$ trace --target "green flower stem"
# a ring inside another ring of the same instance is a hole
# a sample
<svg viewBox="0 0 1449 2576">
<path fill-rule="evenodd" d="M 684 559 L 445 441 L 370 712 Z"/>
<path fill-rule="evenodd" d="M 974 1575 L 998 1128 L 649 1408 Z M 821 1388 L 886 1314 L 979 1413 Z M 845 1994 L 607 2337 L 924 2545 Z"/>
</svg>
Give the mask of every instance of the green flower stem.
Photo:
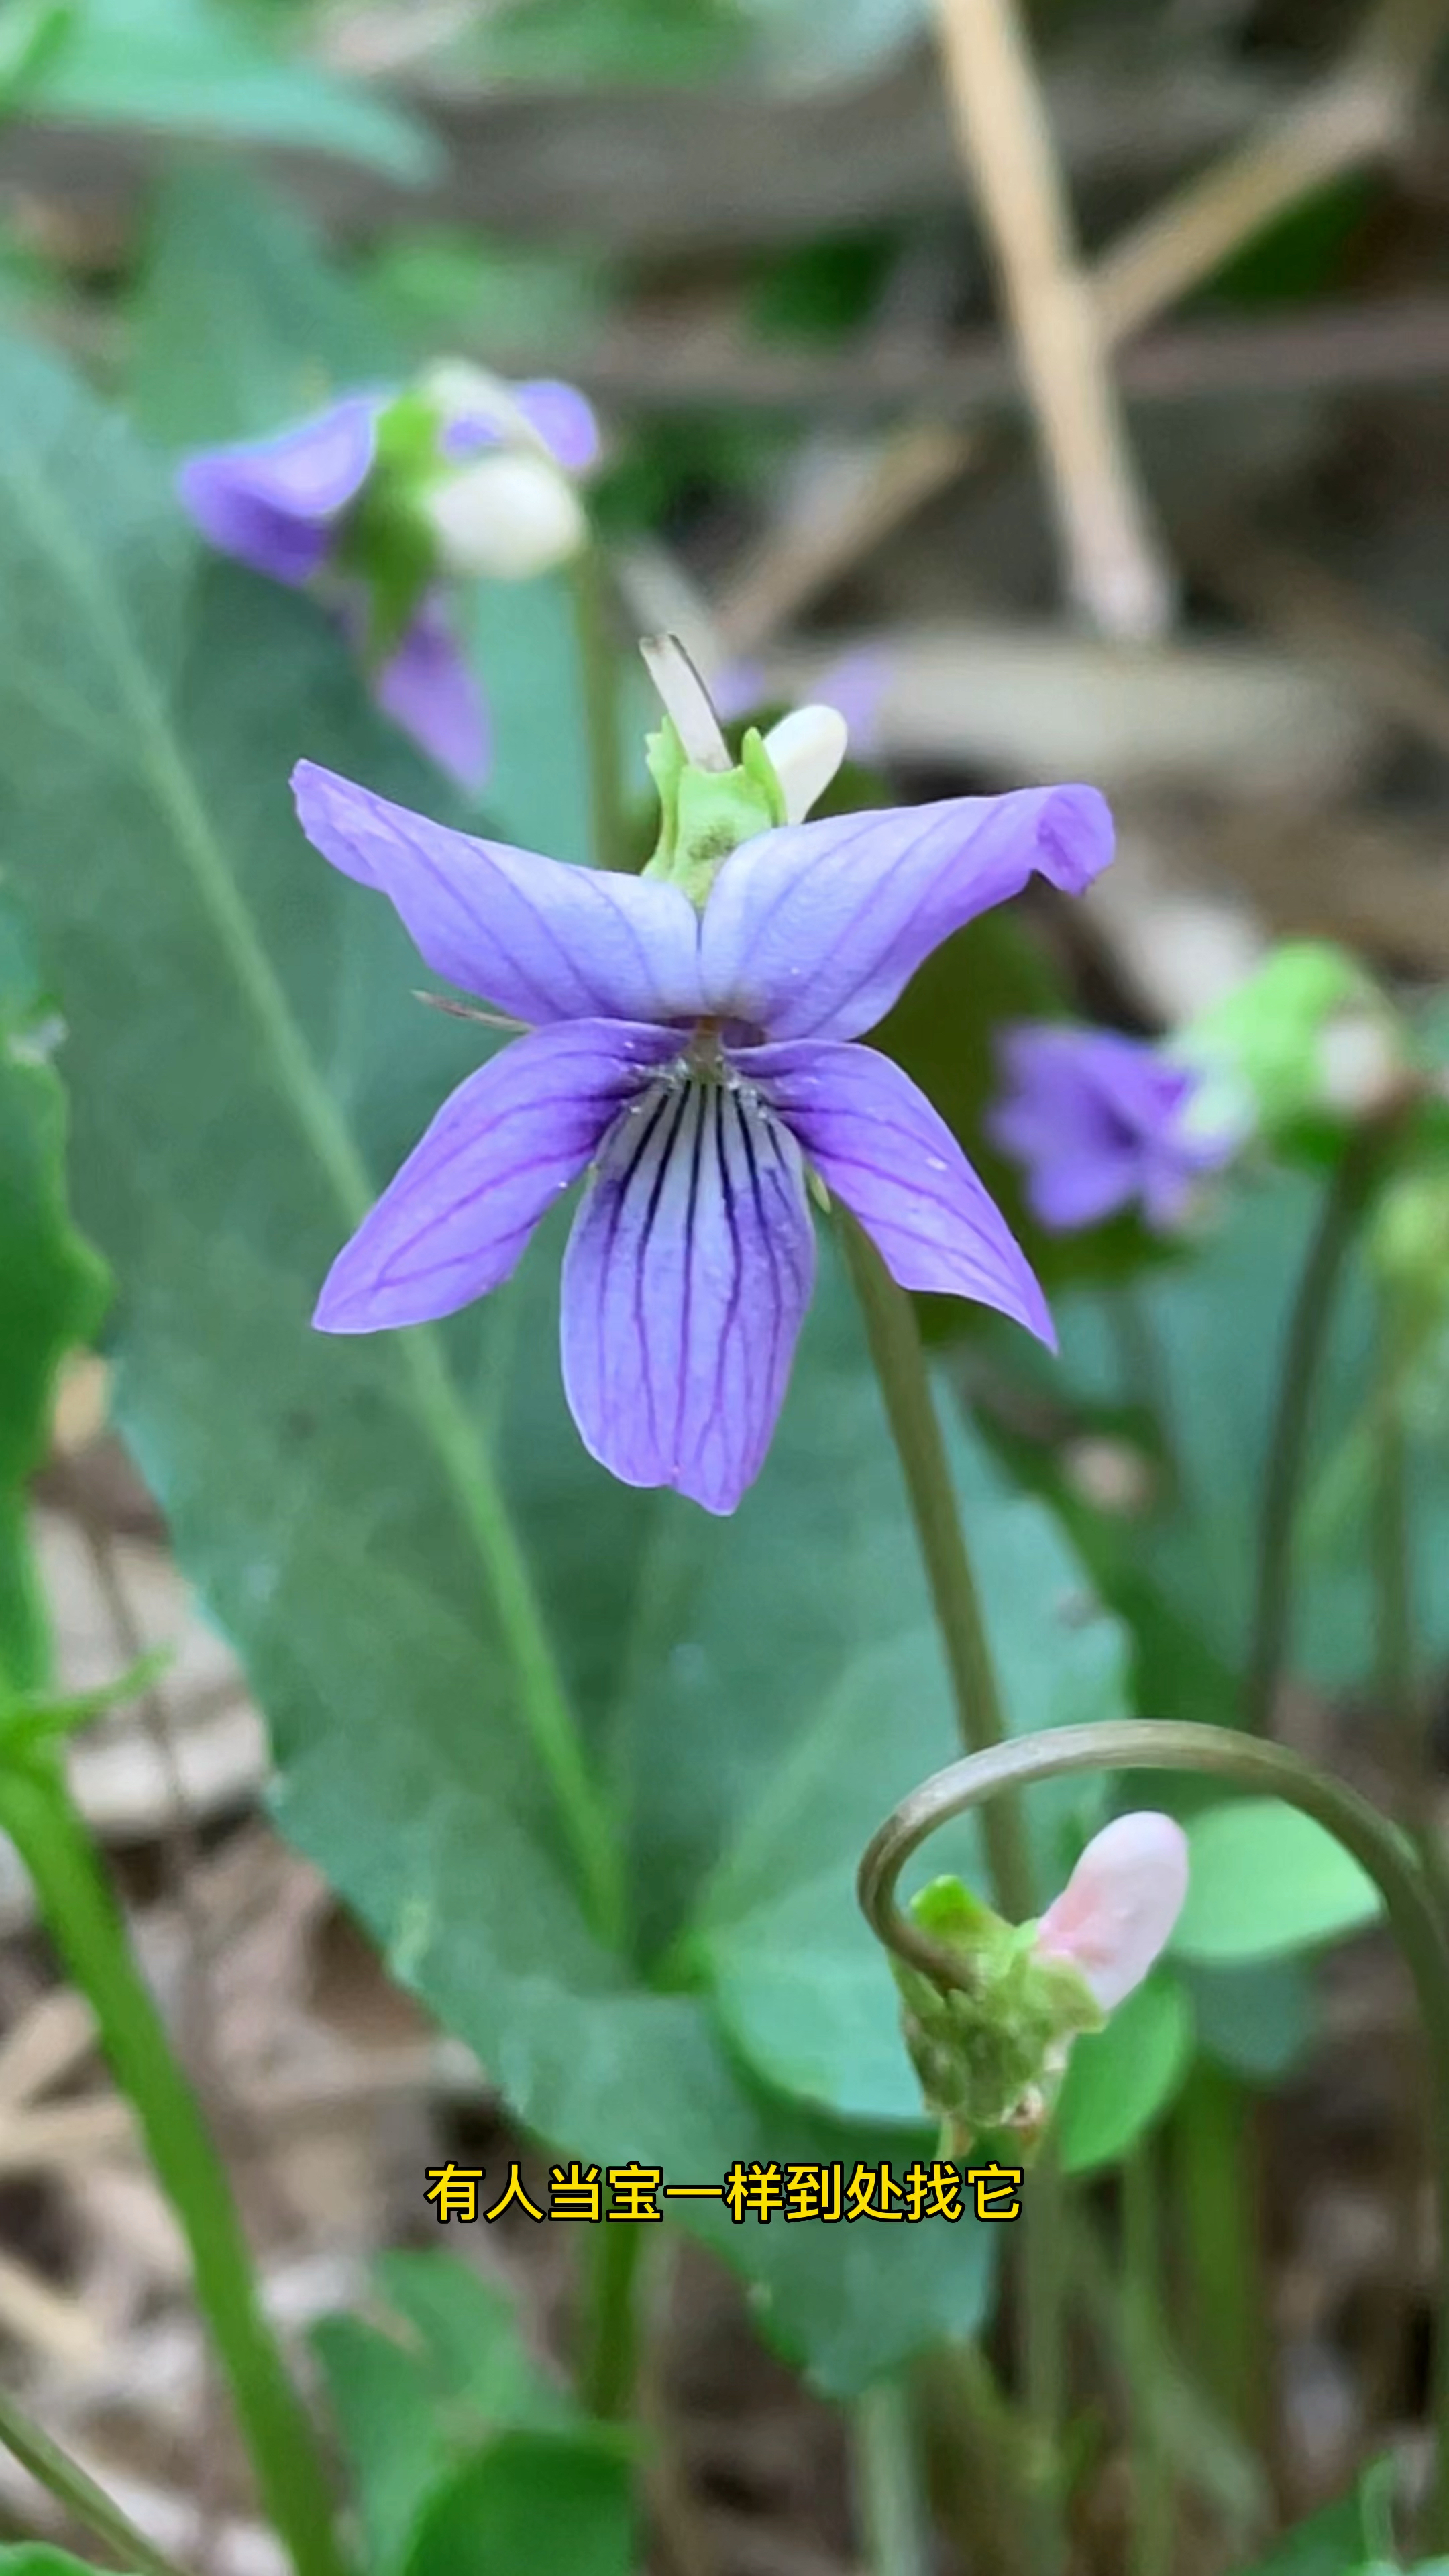
<svg viewBox="0 0 1449 2576">
<path fill-rule="evenodd" d="M 839 1227 L 904 1477 L 946 1658 L 961 1739 L 968 1754 L 1003 1744 L 1006 1734 L 989 1647 L 915 1312 L 909 1296 L 891 1277 L 872 1242 L 848 1211 L 837 1209 Z M 1018 1920 L 1030 1917 L 1036 1910 L 1030 1859 L 1020 1810 L 1010 1803 L 987 1811 L 983 1827 L 994 1890 L 999 1904 Z"/>
<path fill-rule="evenodd" d="M 1449 1928 L 1449 1858 L 1433 1812 L 1433 1767 L 1426 1744 L 1414 1599 L 1412 1535 L 1408 1488 L 1408 1458 L 1403 1416 L 1404 1381 L 1413 1357 L 1411 1329 L 1396 1297 L 1383 1293 L 1378 1317 L 1371 1550 L 1375 1612 L 1375 1653 L 1378 1693 L 1392 1734 L 1392 1759 L 1403 1784 L 1401 1818 L 1416 1844 L 1443 1923 Z"/>
<path fill-rule="evenodd" d="M 580 2400 L 592 2414 L 604 2419 L 618 2419 L 631 2412 L 639 2361 L 639 2275 L 649 2229 L 638 2224 L 606 2221 L 589 2231 L 585 2249 L 584 2304 L 577 2377 Z"/>
<path fill-rule="evenodd" d="M 1162 2276 L 1158 2174 L 1151 2140 L 1140 2140 L 1123 2165 L 1121 2187 L 1122 2262 L 1125 2339 L 1133 2398 L 1133 2478 L 1130 2576 L 1173 2576 L 1174 2508 L 1172 2470 L 1153 2393 L 1163 2359 L 1158 2286 Z"/>
<path fill-rule="evenodd" d="M 1327 1189 L 1289 1319 L 1277 1404 L 1271 1428 L 1260 1513 L 1255 1592 L 1244 1693 L 1243 1726 L 1257 1736 L 1268 1733 L 1290 1640 L 1294 1531 L 1316 1386 L 1344 1265 L 1379 1178 L 1385 1129 L 1382 1123 L 1363 1126 L 1345 1148 Z"/>
<path fill-rule="evenodd" d="M 50 2492 L 72 2518 L 95 2533 L 120 2562 L 140 2576 L 183 2576 L 174 2562 L 158 2549 L 82 2468 L 42 2428 L 30 2420 L 6 2393 L 0 2390 L 0 2441 L 36 2481 Z"/>
<path fill-rule="evenodd" d="M 885 2382 L 865 2393 L 853 2407 L 853 2456 L 864 2561 L 873 2576 L 930 2576 L 932 2556 L 916 2434 L 907 2390 L 901 2383 Z"/>
<path fill-rule="evenodd" d="M 597 540 L 591 538 L 575 558 L 570 569 L 579 666 L 583 693 L 590 793 L 592 857 L 595 866 L 615 872 L 629 872 L 636 866 L 622 766 L 620 713 L 618 693 L 619 659 L 612 625 L 606 564 Z"/>
<path fill-rule="evenodd" d="M 906 1486 L 946 1658 L 960 1735 L 969 1754 L 1005 1749 L 1006 1731 L 985 1627 L 914 1308 L 857 1222 L 843 1207 L 836 1213 Z M 1021 2259 L 1022 2372 L 1029 2415 L 1051 2480 L 1063 2392 L 1060 2359 L 1065 2344 L 1060 2253 L 1060 2179 L 1049 2160 L 1038 2181 L 1033 2225 L 1023 2232 Z M 1025 1821 L 1015 1801 L 987 1809 L 982 1825 L 993 1890 L 1003 1909 L 1020 1921 L 1037 1911 Z M 1040 2576 L 1053 2576 L 1063 2554 L 1054 2492 L 1045 2484 L 1033 2504 L 1034 2564 Z"/>
<path fill-rule="evenodd" d="M 262 2310 L 251 2260 L 225 2172 L 195 2098 L 172 2052 L 159 2012 L 133 1956 L 119 1911 L 54 1751 L 37 1746 L 22 1755 L 0 1740 L 0 1828 L 12 1838 L 33 1882 L 43 1918 L 68 1971 L 94 2011 L 103 2047 L 119 2086 L 138 2116 L 152 2164 L 188 2239 L 198 2300 L 229 2382 L 263 2504 L 302 2576 L 344 2576 L 333 2532 L 333 2500 L 313 2431 Z"/>
<path fill-rule="evenodd" d="M 1431 2161 L 1438 2202 L 1441 2271 L 1432 2395 L 1437 2470 L 1425 2537 L 1431 2549 L 1449 2546 L 1449 1944 L 1417 1854 L 1404 1835 L 1360 1795 L 1290 1751 L 1225 1729 L 1173 1721 L 1138 1720 L 1079 1726 L 1000 1745 L 942 1770 L 903 1800 L 872 1840 L 860 1864 L 858 1887 L 862 1909 L 884 1946 L 946 1987 L 959 1981 L 959 1963 L 934 1943 L 894 1905 L 895 1888 L 906 1862 L 945 1821 L 1035 1781 L 1089 1771 L 1174 1770 L 1219 1780 L 1237 1789 L 1281 1798 L 1308 1814 L 1345 1847 L 1375 1882 L 1414 1985 L 1425 2037 L 1431 2128 Z"/>
<path fill-rule="evenodd" d="M 1192 2326 L 1192 2343 L 1206 2386 L 1223 2414 L 1262 2452 L 1269 2447 L 1273 2411 L 1265 2353 L 1267 2308 L 1260 2252 L 1261 2201 L 1259 2147 L 1254 2099 L 1238 2078 L 1202 2059 L 1192 2068 L 1172 2122 L 1176 2179 L 1181 2212 L 1185 2295 Z"/>
</svg>

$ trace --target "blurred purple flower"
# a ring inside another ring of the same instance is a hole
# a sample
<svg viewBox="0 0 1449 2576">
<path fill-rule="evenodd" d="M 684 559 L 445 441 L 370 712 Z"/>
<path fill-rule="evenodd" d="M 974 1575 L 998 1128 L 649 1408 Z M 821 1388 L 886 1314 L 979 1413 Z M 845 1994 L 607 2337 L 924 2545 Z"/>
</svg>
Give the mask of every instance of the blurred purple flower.
<svg viewBox="0 0 1449 2576">
<path fill-rule="evenodd" d="M 730 1513 L 763 1464 L 815 1272 L 808 1169 L 853 1210 L 904 1287 L 972 1298 L 1055 1340 L 1040 1288 L 999 1212 L 941 1118 L 894 1062 L 851 1041 L 881 1020 L 924 958 L 957 927 L 1019 891 L 1036 870 L 1064 890 L 1082 891 L 1111 857 L 1111 822 L 1101 796 L 1086 786 L 1036 790 L 770 828 L 725 857 L 701 911 L 673 883 L 584 870 L 441 828 L 306 762 L 294 777 L 303 830 L 341 872 L 390 896 L 429 968 L 529 1027 L 456 1090 L 330 1271 L 314 1320 L 328 1332 L 366 1332 L 444 1316 L 501 1284 L 559 1195 L 593 1167 L 566 1253 L 562 1285 L 563 1372 L 568 1402 L 588 1450 L 627 1484 L 676 1487 L 715 1513 Z"/>
<path fill-rule="evenodd" d="M 1204 1081 L 1199 1073 L 1164 1056 L 1154 1045 L 1121 1034 L 1048 1023 L 1022 1023 L 1000 1032 L 997 1051 L 1007 1090 L 984 1124 L 992 1143 L 1026 1169 L 1028 1205 L 1042 1224 L 1058 1232 L 1086 1228 L 1135 1203 L 1153 1230 L 1170 1231 L 1186 1213 L 1199 1180 L 1227 1162 L 1241 1140 L 1236 1126 L 1203 1120 Z"/>
<path fill-rule="evenodd" d="M 182 463 L 179 494 L 196 525 L 213 546 L 273 580 L 295 588 L 323 580 L 342 628 L 359 647 L 367 626 L 367 589 L 361 574 L 333 563 L 337 541 L 378 460 L 378 422 L 395 397 L 382 391 L 349 395 L 309 421 L 266 439 L 201 452 Z M 518 489 L 518 438 L 550 458 L 550 480 L 587 469 L 598 453 L 598 430 L 588 403 L 572 387 L 545 381 L 506 388 L 471 370 L 446 371 L 437 453 L 460 467 L 450 493 L 454 512 L 459 491 L 467 533 L 502 512 L 504 551 L 517 553 L 519 519 L 539 497 Z M 482 691 L 454 631 L 445 583 L 440 578 L 425 590 L 393 655 L 372 677 L 375 700 L 449 774 L 471 789 L 482 782 L 489 764 L 489 727 Z M 510 479 L 498 488 L 496 505 L 469 490 L 468 464 L 491 451 Z M 574 520 L 554 507 L 550 525 L 562 547 L 569 539 Z M 440 562 L 446 569 L 451 529 L 438 527 Z M 509 574 L 535 567 L 508 559 L 495 568 Z"/>
</svg>

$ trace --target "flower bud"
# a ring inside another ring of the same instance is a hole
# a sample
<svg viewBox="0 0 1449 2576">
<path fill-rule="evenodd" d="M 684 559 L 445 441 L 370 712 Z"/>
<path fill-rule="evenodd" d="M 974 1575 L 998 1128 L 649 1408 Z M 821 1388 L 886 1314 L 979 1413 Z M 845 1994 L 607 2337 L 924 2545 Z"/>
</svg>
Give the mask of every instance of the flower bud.
<svg viewBox="0 0 1449 2576">
<path fill-rule="evenodd" d="M 1153 1810 L 1119 1816 L 1096 1836 L 1081 1856 L 1066 1886 L 1041 1919 L 1035 1940 L 1039 1956 L 1068 1962 L 1080 1972 L 1102 2012 L 1110 2013 L 1141 1983 L 1167 1943 L 1185 1900 L 1188 1882 L 1188 1844 L 1180 1825 Z"/>
<path fill-rule="evenodd" d="M 1278 1143 L 1326 1125 L 1335 1130 L 1382 1116 L 1403 1094 L 1415 1071 L 1406 1028 L 1388 999 L 1351 956 L 1326 942 L 1287 942 L 1274 951 L 1254 976 L 1184 1030 L 1178 1048 L 1226 1087 L 1237 1086 L 1251 1103 L 1258 1127 Z"/>
<path fill-rule="evenodd" d="M 566 477 L 540 453 L 492 452 L 437 481 L 423 496 L 422 507 L 437 538 L 443 569 L 460 577 L 525 580 L 567 561 L 585 541 L 586 520 L 578 499 Z"/>
<path fill-rule="evenodd" d="M 1101 2028 L 1107 2016 L 1144 1978 L 1171 1935 L 1187 1891 L 1188 1846 L 1181 1828 L 1164 1815 L 1145 1811 L 1118 1818 L 1090 1842 L 1065 1888 L 1038 1923 L 1009 1924 L 952 1877 L 935 1880 L 912 1901 L 915 1921 L 957 1965 L 957 1980 L 949 1986 L 893 1957 L 892 1966 L 902 1998 L 904 2036 L 928 2106 L 942 2119 L 952 2154 L 985 2132 L 1008 2131 L 1029 2151 L 1046 2124 L 1076 2036 Z"/>
</svg>

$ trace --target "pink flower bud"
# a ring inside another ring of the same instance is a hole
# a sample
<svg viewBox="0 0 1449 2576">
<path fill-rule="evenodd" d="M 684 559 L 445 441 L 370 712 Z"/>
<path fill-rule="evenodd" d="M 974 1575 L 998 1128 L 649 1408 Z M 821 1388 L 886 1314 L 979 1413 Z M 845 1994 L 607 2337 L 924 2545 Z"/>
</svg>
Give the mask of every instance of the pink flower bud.
<svg viewBox="0 0 1449 2576">
<path fill-rule="evenodd" d="M 1188 1885 L 1188 1844 L 1180 1825 L 1161 1813 L 1142 1810 L 1119 1817 L 1098 1833 L 1082 1854 L 1066 1886 L 1040 1920 L 1037 1937 L 1038 1951 L 1076 1966 L 1103 2011 L 1111 2012 L 1144 1978 L 1167 1943 L 1185 1899 Z"/>
</svg>

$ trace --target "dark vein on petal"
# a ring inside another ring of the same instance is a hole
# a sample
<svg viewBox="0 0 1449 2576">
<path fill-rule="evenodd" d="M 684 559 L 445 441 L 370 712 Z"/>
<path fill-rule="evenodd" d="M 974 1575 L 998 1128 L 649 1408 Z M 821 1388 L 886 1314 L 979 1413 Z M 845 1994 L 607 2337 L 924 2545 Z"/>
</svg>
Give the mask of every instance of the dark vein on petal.
<svg viewBox="0 0 1449 2576">
<path fill-rule="evenodd" d="M 694 1274 L 696 1250 L 694 1232 L 708 1104 L 708 1097 L 701 1101 L 695 1118 L 684 1217 L 684 1254 L 680 1312 L 678 1383 L 671 1463 L 678 1470 L 685 1409 L 690 1379 L 689 1356 L 694 1290 Z"/>
</svg>

